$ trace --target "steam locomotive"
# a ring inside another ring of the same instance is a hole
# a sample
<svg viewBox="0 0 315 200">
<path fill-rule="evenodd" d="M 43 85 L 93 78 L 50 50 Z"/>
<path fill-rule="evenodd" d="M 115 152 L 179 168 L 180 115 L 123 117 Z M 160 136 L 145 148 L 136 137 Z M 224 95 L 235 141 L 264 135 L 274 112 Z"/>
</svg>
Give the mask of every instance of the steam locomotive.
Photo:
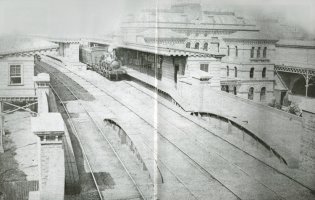
<svg viewBox="0 0 315 200">
<path fill-rule="evenodd" d="M 79 57 L 81 62 L 87 65 L 87 69 L 89 69 L 95 71 L 110 80 L 119 80 L 123 79 L 126 75 L 126 71 L 125 70 L 121 68 L 121 62 L 117 60 L 114 50 L 112 53 L 108 53 L 108 49 L 101 47 L 80 47 L 80 53 Z"/>
</svg>

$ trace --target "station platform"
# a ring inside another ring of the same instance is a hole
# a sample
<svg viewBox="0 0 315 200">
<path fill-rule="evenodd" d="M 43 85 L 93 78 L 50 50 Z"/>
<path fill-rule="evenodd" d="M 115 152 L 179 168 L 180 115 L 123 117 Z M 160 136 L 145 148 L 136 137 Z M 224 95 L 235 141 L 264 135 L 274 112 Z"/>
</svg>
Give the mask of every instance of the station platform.
<svg viewBox="0 0 315 200">
<path fill-rule="evenodd" d="M 196 113 L 209 113 L 226 118 L 242 127 L 258 137 L 281 155 L 286 161 L 290 167 L 297 168 L 299 163 L 300 147 L 301 136 L 304 131 L 302 118 L 267 106 L 234 96 L 234 95 L 212 89 L 208 89 L 204 91 L 203 99 L 201 101 L 198 96 L 194 99 L 188 99 L 181 95 L 180 87 L 176 88 L 174 84 L 168 84 L 168 82 L 157 80 L 153 77 L 142 73 L 125 66 L 124 69 L 127 71 L 128 75 L 143 82 L 159 89 L 170 95 L 185 111 Z"/>
<path fill-rule="evenodd" d="M 200 185 L 205 188 L 209 184 L 195 167 L 189 166 L 186 160 L 187 158 L 163 139 L 165 137 L 176 145 L 195 162 L 199 164 L 216 177 L 232 190 L 246 199 L 254 198 L 254 196 L 264 194 L 268 200 L 275 197 L 270 188 L 279 191 L 286 188 L 290 185 L 296 189 L 291 190 L 291 199 L 300 192 L 304 193 L 302 188 L 297 186 L 288 179 L 277 173 L 277 175 L 282 177 L 280 182 L 275 181 L 275 175 L 274 170 L 265 166 L 252 157 L 245 154 L 239 149 L 233 147 L 214 136 L 201 127 L 163 107 L 159 105 L 158 117 L 159 123 L 158 130 L 164 137 L 158 137 L 159 144 L 158 153 L 160 159 L 179 176 L 190 189 L 204 197 L 221 188 L 217 185 L 213 186 L 204 193 L 200 193 Z M 67 66 L 65 70 L 61 65 L 58 69 L 85 88 L 98 100 L 84 103 L 94 118 L 99 120 L 98 123 L 102 125 L 102 119 L 111 119 L 120 125 L 132 141 L 139 155 L 148 169 L 150 176 L 154 178 L 154 164 L 152 152 L 152 147 L 154 147 L 154 130 L 151 125 L 154 124 L 154 105 L 157 101 L 136 90 L 128 87 L 125 81 L 115 82 L 109 81 L 100 75 L 92 71 L 83 71 Z M 284 167 L 282 168 L 292 175 L 297 171 Z M 167 170 L 162 168 L 162 173 L 164 178 L 169 178 Z M 106 94 L 100 90 L 105 90 L 112 96 L 116 98 L 116 102 Z M 130 109 L 124 108 L 118 101 L 126 105 Z M 187 165 L 185 169 L 179 170 L 182 166 Z M 167 101 L 159 97 L 159 101 Z M 170 102 L 168 103 L 181 110 Z M 191 116 L 197 120 L 202 121 L 198 118 Z M 193 171 L 185 173 L 188 169 Z M 268 186 L 268 188 L 264 188 L 263 184 Z M 253 186 L 258 189 L 251 190 Z M 91 84 L 95 85 L 98 88 L 94 88 Z M 193 182 L 188 180 L 195 180 L 198 182 Z M 225 189 L 225 195 L 229 194 Z M 196 140 L 201 143 L 197 145 Z M 190 116 L 190 112 L 185 114 Z M 240 181 L 243 187 L 240 187 Z M 69 70 L 76 74 L 72 74 Z M 264 177 L 260 176 L 264 173 Z"/>
</svg>

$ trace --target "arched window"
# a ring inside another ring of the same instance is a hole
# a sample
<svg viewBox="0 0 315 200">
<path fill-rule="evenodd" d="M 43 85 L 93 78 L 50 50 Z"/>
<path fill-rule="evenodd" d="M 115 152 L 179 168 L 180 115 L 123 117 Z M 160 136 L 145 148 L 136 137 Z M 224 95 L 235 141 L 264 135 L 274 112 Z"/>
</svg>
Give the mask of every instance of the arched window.
<svg viewBox="0 0 315 200">
<path fill-rule="evenodd" d="M 266 67 L 264 67 L 262 71 L 262 78 L 265 78 L 266 76 Z"/>
<path fill-rule="evenodd" d="M 191 45 L 190 42 L 187 42 L 186 44 L 186 48 L 190 48 Z"/>
<path fill-rule="evenodd" d="M 254 89 L 255 88 L 251 87 L 250 86 L 248 94 L 248 98 L 249 100 L 253 100 L 254 94 Z"/>
<path fill-rule="evenodd" d="M 265 101 L 266 97 L 266 87 L 262 87 L 260 93 L 260 101 Z"/>
<path fill-rule="evenodd" d="M 254 76 L 254 70 L 253 66 L 250 70 L 250 78 L 253 78 Z"/>
<path fill-rule="evenodd" d="M 237 58 L 238 54 L 238 48 L 239 47 L 235 46 L 235 55 Z"/>
<path fill-rule="evenodd" d="M 237 75 L 238 71 L 237 73 L 237 67 L 234 67 L 234 74 L 236 78 L 238 74 Z"/>
<path fill-rule="evenodd" d="M 227 56 L 231 55 L 230 54 L 230 48 L 228 44 L 227 49 Z"/>
<path fill-rule="evenodd" d="M 267 47 L 264 47 L 263 52 L 263 58 L 266 58 L 267 52 Z"/>
<path fill-rule="evenodd" d="M 199 49 L 199 43 L 197 43 L 199 42 L 195 43 L 195 49 Z"/>
<path fill-rule="evenodd" d="M 208 49 L 208 43 L 204 43 L 204 45 L 203 50 L 207 51 Z"/>
<path fill-rule="evenodd" d="M 260 58 L 260 52 L 261 48 L 259 47 L 258 46 L 257 53 L 257 58 Z"/>
<path fill-rule="evenodd" d="M 250 57 L 253 58 L 254 56 L 254 52 L 255 48 L 253 46 L 251 49 Z"/>
<path fill-rule="evenodd" d="M 227 78 L 229 75 L 229 66 L 227 66 L 226 68 L 227 72 L 226 70 Z"/>
<path fill-rule="evenodd" d="M 237 87 L 235 86 L 234 85 L 233 90 L 234 95 L 237 95 Z"/>
</svg>

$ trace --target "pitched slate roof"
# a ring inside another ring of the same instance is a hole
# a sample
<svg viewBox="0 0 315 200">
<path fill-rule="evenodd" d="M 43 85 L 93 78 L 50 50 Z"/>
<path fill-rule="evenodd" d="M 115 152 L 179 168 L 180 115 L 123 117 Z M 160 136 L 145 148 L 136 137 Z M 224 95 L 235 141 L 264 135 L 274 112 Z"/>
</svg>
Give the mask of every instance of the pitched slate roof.
<svg viewBox="0 0 315 200">
<path fill-rule="evenodd" d="M 165 29 L 159 29 L 157 33 L 157 37 L 160 38 L 180 38 L 185 39 L 188 37 L 185 34 L 172 31 L 173 30 Z M 150 30 L 145 31 L 138 35 L 141 35 L 145 37 L 146 38 L 155 38 L 156 34 L 155 30 L 154 29 L 150 29 Z"/>
<path fill-rule="evenodd" d="M 26 52 L 39 50 L 55 48 L 58 48 L 58 45 L 54 43 L 47 41 L 43 39 L 39 39 L 30 37 L 22 36 L 0 36 L 0 55 L 5 55 L 9 54 Z"/>
</svg>

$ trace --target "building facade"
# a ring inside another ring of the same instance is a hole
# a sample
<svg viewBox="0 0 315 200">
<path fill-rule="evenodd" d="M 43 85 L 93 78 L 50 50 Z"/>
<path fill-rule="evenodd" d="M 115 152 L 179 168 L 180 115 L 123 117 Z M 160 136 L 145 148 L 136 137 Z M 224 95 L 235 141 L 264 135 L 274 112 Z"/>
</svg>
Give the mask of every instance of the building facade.
<svg viewBox="0 0 315 200">
<path fill-rule="evenodd" d="M 180 71 L 182 76 L 196 77 L 196 74 L 209 76 L 209 81 L 219 83 L 219 87 L 215 84 L 214 88 L 222 90 L 231 93 L 240 97 L 263 103 L 269 103 L 274 97 L 273 93 L 275 79 L 273 57 L 275 53 L 275 45 L 277 40 L 261 33 L 256 25 L 230 11 L 211 11 L 203 10 L 199 3 L 180 2 L 172 5 L 170 9 L 156 10 L 147 9 L 136 15 L 130 15 L 123 21 L 121 26 L 122 40 L 127 43 L 145 46 L 155 46 L 167 48 L 176 48 L 185 51 L 192 51 L 209 54 L 208 60 L 204 58 L 198 59 L 194 56 L 188 56 Z M 169 65 L 170 69 L 176 65 Z M 189 62 L 193 60 L 193 65 Z"/>
<path fill-rule="evenodd" d="M 34 55 L 39 53 L 54 54 L 58 51 L 58 45 L 42 40 L 38 39 L 22 37 L 12 37 L 4 37 L 0 38 L 1 42 L 0 57 L 0 98 L 6 98 L 8 99 L 17 97 L 23 99 L 31 98 L 35 97 L 35 88 L 33 79 L 34 77 Z"/>
<path fill-rule="evenodd" d="M 222 60 L 221 77 L 221 82 L 222 90 L 229 92 L 241 97 L 263 103 L 270 102 L 273 97 L 275 76 L 274 78 L 274 63 L 273 63 L 275 52 L 275 45 L 278 40 L 271 39 L 258 32 L 250 32 L 246 33 L 235 33 L 225 37 L 223 37 L 224 44 L 221 51 L 226 51 L 225 56 Z"/>
</svg>

